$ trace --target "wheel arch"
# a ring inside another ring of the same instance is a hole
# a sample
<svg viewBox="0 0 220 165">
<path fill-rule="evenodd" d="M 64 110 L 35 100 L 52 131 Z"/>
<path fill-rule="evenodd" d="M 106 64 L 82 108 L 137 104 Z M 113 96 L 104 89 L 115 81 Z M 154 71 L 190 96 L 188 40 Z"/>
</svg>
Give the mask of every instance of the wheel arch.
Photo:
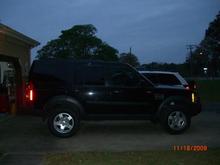
<svg viewBox="0 0 220 165">
<path fill-rule="evenodd" d="M 160 116 L 164 110 L 164 108 L 170 106 L 170 107 L 175 106 L 182 106 L 186 107 L 185 110 L 188 111 L 189 111 L 191 102 L 185 97 L 183 96 L 171 96 L 167 98 L 160 104 L 160 105 L 157 111 L 156 116 L 159 117 L 160 117 Z"/>
<path fill-rule="evenodd" d="M 44 106 L 43 108 L 45 112 L 44 119 L 46 119 L 50 113 L 51 113 L 53 108 L 58 106 L 65 105 L 73 107 L 73 110 L 78 111 L 79 115 L 81 116 L 85 114 L 84 108 L 83 107 L 80 103 L 80 102 L 73 98 L 74 97 L 63 95 L 58 95 L 60 96 L 55 96 L 48 100 Z"/>
</svg>

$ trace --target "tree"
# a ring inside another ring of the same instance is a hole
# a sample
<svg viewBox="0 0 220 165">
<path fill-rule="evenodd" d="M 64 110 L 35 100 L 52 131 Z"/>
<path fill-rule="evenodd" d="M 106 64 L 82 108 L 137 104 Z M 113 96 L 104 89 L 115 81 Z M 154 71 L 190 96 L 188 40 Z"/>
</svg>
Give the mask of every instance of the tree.
<svg viewBox="0 0 220 165">
<path fill-rule="evenodd" d="M 209 72 L 210 72 L 212 76 L 219 76 L 220 74 L 220 12 L 219 12 L 214 21 L 210 23 L 210 24 L 207 30 L 206 31 L 205 36 L 203 40 L 200 44 L 201 47 L 206 53 L 209 57 L 209 63 L 208 68 L 209 66 Z"/>
<path fill-rule="evenodd" d="M 140 65 L 140 64 L 137 57 L 133 54 L 131 53 L 121 53 L 120 56 L 119 60 L 120 62 L 130 64 L 132 66 L 136 67 Z"/>
<path fill-rule="evenodd" d="M 101 43 L 103 44 L 100 44 L 98 48 L 97 48 L 95 52 L 94 59 L 99 59 L 107 61 L 116 61 L 118 60 L 118 56 L 115 54 L 118 54 L 118 51 L 117 50 L 106 43 Z"/>
<path fill-rule="evenodd" d="M 203 71 L 203 67 L 208 67 L 208 74 L 212 76 L 219 76 L 220 74 L 220 12 L 219 12 L 215 19 L 209 25 L 208 29 L 206 30 L 204 38 L 193 52 L 191 57 L 190 55 L 186 62 L 187 63 L 192 63 L 193 70 L 193 74 L 196 75 L 201 75 L 201 74 Z"/>
<path fill-rule="evenodd" d="M 100 59 L 109 61 L 113 61 L 118 60 L 118 55 L 117 57 L 118 52 L 117 50 L 106 43 L 104 42 L 96 36 L 97 30 L 93 25 L 89 24 L 90 25 L 76 25 L 71 28 L 70 29 L 61 31 L 61 35 L 56 39 L 50 41 L 40 50 L 38 52 L 37 58 L 41 59 L 46 58 L 68 58 L 70 57 L 78 59 Z"/>
</svg>

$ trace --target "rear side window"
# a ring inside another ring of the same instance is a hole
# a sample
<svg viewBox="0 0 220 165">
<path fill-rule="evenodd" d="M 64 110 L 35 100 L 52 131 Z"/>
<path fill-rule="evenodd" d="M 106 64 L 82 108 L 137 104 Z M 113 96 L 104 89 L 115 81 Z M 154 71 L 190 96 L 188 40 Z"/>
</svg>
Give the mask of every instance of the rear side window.
<svg viewBox="0 0 220 165">
<path fill-rule="evenodd" d="M 159 74 L 151 73 L 145 73 L 144 76 L 145 76 L 153 82 L 154 84 L 159 85 L 181 85 L 181 83 L 177 78 L 175 75 L 169 74 L 161 74 L 157 73 Z"/>
<path fill-rule="evenodd" d="M 105 82 L 104 77 L 104 67 L 102 66 L 82 66 L 78 68 L 77 77 L 77 84 L 81 85 L 92 86 L 104 86 Z"/>
<path fill-rule="evenodd" d="M 64 60 L 38 60 L 40 61 L 35 61 L 32 66 L 30 71 L 30 75 L 29 79 L 36 82 L 36 83 L 44 86 L 45 85 L 59 85 L 69 83 L 73 83 L 74 64 L 72 61 Z"/>
</svg>

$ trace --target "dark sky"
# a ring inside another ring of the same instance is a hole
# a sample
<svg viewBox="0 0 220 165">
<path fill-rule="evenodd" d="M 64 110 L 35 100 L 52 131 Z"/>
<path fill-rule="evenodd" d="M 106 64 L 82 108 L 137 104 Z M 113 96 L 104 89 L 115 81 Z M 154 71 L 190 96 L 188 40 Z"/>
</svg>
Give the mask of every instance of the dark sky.
<svg viewBox="0 0 220 165">
<path fill-rule="evenodd" d="M 128 51 L 131 45 L 133 53 L 137 55 L 141 63 L 149 63 L 153 61 L 158 62 L 172 62 L 179 63 L 184 62 L 187 53 L 186 44 L 198 44 L 204 36 L 204 33 L 207 28 L 209 23 L 214 19 L 220 9 L 220 0 L 1 0 L 0 5 L 0 16 L 1 22 L 41 42 L 41 45 L 32 51 L 33 58 L 36 55 L 36 51 L 46 44 L 46 42 L 59 36 L 61 30 L 67 29 L 77 24 L 93 24 L 98 30 L 97 35 L 104 41 L 119 50 L 120 53 Z"/>
</svg>

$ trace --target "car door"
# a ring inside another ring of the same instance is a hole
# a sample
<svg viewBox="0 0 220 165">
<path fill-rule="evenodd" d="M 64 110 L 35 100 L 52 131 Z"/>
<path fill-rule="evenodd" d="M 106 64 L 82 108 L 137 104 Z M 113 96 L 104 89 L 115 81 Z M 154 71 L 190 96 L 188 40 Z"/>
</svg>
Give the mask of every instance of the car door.
<svg viewBox="0 0 220 165">
<path fill-rule="evenodd" d="M 149 114 L 153 113 L 154 109 L 154 98 L 153 91 L 152 93 L 153 88 L 152 84 L 148 83 L 146 79 L 145 79 L 137 72 L 132 68 L 127 65 L 119 65 L 107 69 L 108 71 L 106 81 L 106 87 L 108 94 L 108 107 L 112 109 L 111 113 L 114 114 L 124 114 L 128 115 L 141 114 Z"/>
<path fill-rule="evenodd" d="M 83 107 L 88 115 L 93 114 L 98 114 L 103 113 L 104 106 L 106 101 L 106 94 L 104 77 L 105 73 L 105 70 L 103 65 L 91 64 L 83 64 L 85 65 L 80 65 L 77 70 L 78 70 L 76 78 L 76 84 L 77 84 L 74 88 L 74 93 L 78 96 L 76 96 L 80 101 L 83 105 Z"/>
</svg>

